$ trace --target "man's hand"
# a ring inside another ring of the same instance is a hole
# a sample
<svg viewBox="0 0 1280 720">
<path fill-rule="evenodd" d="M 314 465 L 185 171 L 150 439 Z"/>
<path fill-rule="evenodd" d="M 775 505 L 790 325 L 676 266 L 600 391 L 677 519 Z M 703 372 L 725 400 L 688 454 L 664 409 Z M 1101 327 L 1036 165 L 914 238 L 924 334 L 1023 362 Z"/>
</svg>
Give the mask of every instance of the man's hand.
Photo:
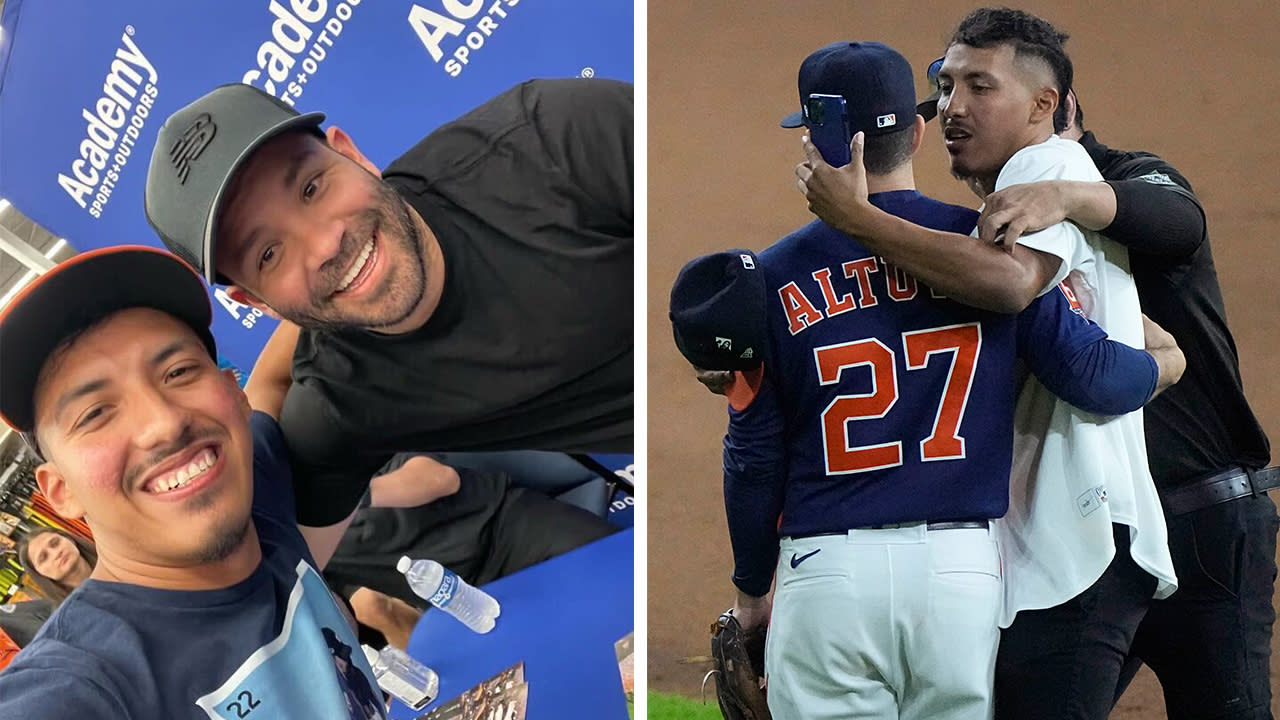
<svg viewBox="0 0 1280 720">
<path fill-rule="evenodd" d="M 756 598 L 739 592 L 738 599 L 733 609 L 721 615 L 712 626 L 711 652 L 714 668 L 706 677 L 715 677 L 717 698 L 723 717 L 729 720 L 767 720 L 771 717 L 765 693 L 765 678 L 764 653 L 770 602 L 770 597 Z"/>
<path fill-rule="evenodd" d="M 1002 245 L 1011 249 L 1021 235 L 1047 228 L 1066 219 L 1068 210 L 1065 203 L 1064 181 L 1046 181 L 1012 186 L 986 196 L 978 225 L 980 238 L 984 241 Z"/>
<path fill-rule="evenodd" d="M 797 187 L 807 200 L 809 209 L 826 223 L 851 236 L 863 235 L 864 221 L 868 212 L 873 212 L 874 208 L 868 201 L 868 190 L 862 153 L 864 134 L 860 132 L 854 135 L 851 146 L 852 161 L 842 168 L 834 168 L 825 162 L 819 151 L 806 136 L 801 140 L 806 160 L 796 166 Z"/>
<path fill-rule="evenodd" d="M 771 592 L 762 597 L 754 597 L 739 590 L 732 611 L 743 629 L 749 631 L 767 624 L 771 613 Z"/>
<path fill-rule="evenodd" d="M 1182 376 L 1186 367 L 1185 355 L 1178 346 L 1174 337 L 1143 313 L 1144 349 L 1156 360 L 1158 368 L 1158 377 L 1156 389 L 1152 396 L 1153 398 L 1161 392 L 1177 382 Z"/>
<path fill-rule="evenodd" d="M 695 375 L 697 380 L 713 393 L 722 396 L 727 395 L 729 387 L 733 384 L 735 376 L 733 371 L 723 370 L 707 370 L 695 367 Z"/>
<path fill-rule="evenodd" d="M 1022 235 L 1042 230 L 1065 220 L 1071 220 L 1087 230 L 1100 230 L 1110 225 L 1115 215 L 1115 192 L 1106 182 L 1091 182 L 1053 180 L 1012 186 L 986 196 L 978 226 L 980 239 L 1002 245 L 1010 250 Z"/>
</svg>

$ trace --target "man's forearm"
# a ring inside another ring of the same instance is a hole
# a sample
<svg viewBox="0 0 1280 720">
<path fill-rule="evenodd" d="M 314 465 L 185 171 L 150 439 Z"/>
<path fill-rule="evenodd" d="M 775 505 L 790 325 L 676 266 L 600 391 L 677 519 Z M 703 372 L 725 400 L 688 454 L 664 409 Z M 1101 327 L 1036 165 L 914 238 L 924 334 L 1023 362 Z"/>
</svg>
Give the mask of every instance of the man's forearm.
<svg viewBox="0 0 1280 720">
<path fill-rule="evenodd" d="M 1056 181 L 1063 186 L 1066 217 L 1087 230 L 1099 231 L 1109 226 L 1115 219 L 1117 208 L 1116 194 L 1112 187 L 1105 182 L 1065 181 Z"/>
<path fill-rule="evenodd" d="M 456 493 L 461 485 L 457 470 L 428 457 L 416 456 L 406 460 L 402 466 L 390 472 L 374 477 L 370 484 L 370 504 L 374 507 L 417 507 Z"/>
<path fill-rule="evenodd" d="M 931 230 L 874 208 L 860 224 L 844 223 L 836 228 L 853 237 L 889 262 L 907 272 L 939 293 L 966 305 L 1003 313 L 1019 312 L 1038 296 L 1047 280 L 1037 271 L 1039 263 L 1029 254 L 1035 252 L 1019 246 L 1010 252 L 970 236 Z"/>
</svg>

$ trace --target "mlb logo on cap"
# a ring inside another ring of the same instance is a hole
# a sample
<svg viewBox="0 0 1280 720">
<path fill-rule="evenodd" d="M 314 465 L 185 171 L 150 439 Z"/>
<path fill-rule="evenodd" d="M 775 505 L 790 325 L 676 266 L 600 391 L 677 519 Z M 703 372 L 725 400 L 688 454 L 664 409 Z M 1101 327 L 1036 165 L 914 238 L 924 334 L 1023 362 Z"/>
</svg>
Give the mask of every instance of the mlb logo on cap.
<svg viewBox="0 0 1280 720">
<path fill-rule="evenodd" d="M 681 270 L 671 290 L 669 315 L 677 348 L 692 365 L 705 370 L 747 370 L 759 367 L 763 363 L 767 340 L 765 283 L 762 269 L 758 269 L 755 255 L 746 250 L 733 250 L 695 258 Z"/>
<path fill-rule="evenodd" d="M 800 109 L 781 120 L 781 127 L 810 126 L 806 113 L 810 96 L 814 94 L 837 95 L 845 98 L 847 119 L 850 133 L 864 132 L 872 136 L 908 130 L 913 123 L 917 108 L 914 79 L 910 65 L 901 54 L 889 46 L 875 42 L 837 42 L 816 50 L 802 62 L 798 75 Z"/>
</svg>

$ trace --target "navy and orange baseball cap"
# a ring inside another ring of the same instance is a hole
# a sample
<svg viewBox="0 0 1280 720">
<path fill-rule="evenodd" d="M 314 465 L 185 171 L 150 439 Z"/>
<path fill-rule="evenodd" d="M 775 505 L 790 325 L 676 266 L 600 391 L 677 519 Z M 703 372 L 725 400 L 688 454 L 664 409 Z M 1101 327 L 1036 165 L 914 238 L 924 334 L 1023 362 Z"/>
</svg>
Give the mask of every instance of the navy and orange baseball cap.
<svg viewBox="0 0 1280 720">
<path fill-rule="evenodd" d="M 809 95 L 814 94 L 840 95 L 845 99 L 850 135 L 861 131 L 869 135 L 886 134 L 913 126 L 917 109 L 914 80 L 909 62 L 893 48 L 878 42 L 852 42 L 845 41 L 828 45 L 813 52 L 801 64 L 798 76 L 799 95 L 801 110 L 786 116 L 780 123 L 782 127 L 791 128 L 809 125 Z"/>
<path fill-rule="evenodd" d="M 215 360 L 216 346 L 211 331 L 212 307 L 203 282 L 194 269 L 172 253 L 146 246 L 117 246 L 83 253 L 63 261 L 22 289 L 8 305 L 0 309 L 0 420 L 23 435 L 35 448 L 33 436 L 36 417 L 34 398 L 38 377 L 49 356 L 63 341 L 117 311 L 137 307 L 153 308 L 177 317 L 192 328 Z"/>
<path fill-rule="evenodd" d="M 677 348 L 691 364 L 705 370 L 747 370 L 759 367 L 765 359 L 767 346 L 766 291 L 763 274 L 752 251 L 739 249 L 697 257 L 682 268 L 671 290 L 669 315 Z"/>
</svg>

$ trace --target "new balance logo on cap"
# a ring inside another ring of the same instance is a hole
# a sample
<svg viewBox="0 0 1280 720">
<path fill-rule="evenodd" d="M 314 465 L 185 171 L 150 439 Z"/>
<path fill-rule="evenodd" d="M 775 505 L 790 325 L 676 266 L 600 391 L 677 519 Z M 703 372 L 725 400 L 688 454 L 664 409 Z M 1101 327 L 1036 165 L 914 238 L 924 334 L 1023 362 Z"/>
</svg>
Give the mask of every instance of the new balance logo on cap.
<svg viewBox="0 0 1280 720">
<path fill-rule="evenodd" d="M 890 127 L 896 125 L 896 114 L 892 114 L 881 115 L 876 118 L 877 128 L 881 128 Z"/>
<path fill-rule="evenodd" d="M 184 184 L 189 174 L 191 161 L 197 159 L 216 133 L 217 127 L 207 112 L 196 117 L 192 124 L 185 130 L 171 148 L 169 154 L 172 163 L 176 170 L 180 184 Z"/>
</svg>

